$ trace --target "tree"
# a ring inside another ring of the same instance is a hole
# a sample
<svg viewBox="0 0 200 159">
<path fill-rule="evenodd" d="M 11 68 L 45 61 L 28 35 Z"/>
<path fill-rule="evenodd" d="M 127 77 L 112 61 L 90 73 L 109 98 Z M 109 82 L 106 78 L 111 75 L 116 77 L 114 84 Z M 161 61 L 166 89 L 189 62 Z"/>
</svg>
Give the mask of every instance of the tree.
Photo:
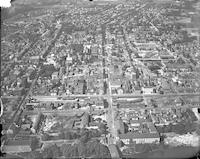
<svg viewBox="0 0 200 159">
<path fill-rule="evenodd" d="M 61 154 L 67 158 L 69 158 L 70 154 L 70 151 L 69 153 L 71 145 L 67 144 L 69 145 L 65 144 L 63 144 L 60 149 L 61 153 Z"/>
<path fill-rule="evenodd" d="M 172 131 L 178 134 L 184 134 L 185 132 L 185 125 L 181 123 L 178 124 L 174 126 L 173 125 Z"/>
<path fill-rule="evenodd" d="M 42 153 L 43 158 L 53 159 L 53 153 L 51 149 L 49 148 L 45 148 Z"/>
<path fill-rule="evenodd" d="M 99 146 L 99 152 L 98 156 L 100 156 L 102 158 L 111 158 L 110 151 L 109 153 L 108 147 L 107 147 L 104 145 L 100 143 Z"/>
<path fill-rule="evenodd" d="M 51 64 L 52 65 L 44 65 L 41 71 L 40 70 L 40 75 L 42 75 L 44 77 L 48 77 L 52 75 L 52 73 L 56 71 L 55 67 Z"/>
<path fill-rule="evenodd" d="M 99 130 L 95 129 L 90 131 L 91 133 L 91 138 L 98 137 L 102 136 L 101 135 L 101 132 Z"/>
<path fill-rule="evenodd" d="M 51 146 L 51 151 L 53 151 L 53 158 L 56 158 L 60 156 L 61 155 L 60 148 L 55 144 Z"/>
<path fill-rule="evenodd" d="M 45 141 L 50 140 L 51 136 L 49 134 L 45 133 L 42 135 L 42 140 Z"/>
<path fill-rule="evenodd" d="M 29 152 L 31 153 L 27 153 L 29 154 L 25 156 L 26 158 L 27 159 L 33 159 L 42 158 L 42 157 L 41 153 L 34 151 Z"/>
<path fill-rule="evenodd" d="M 59 157 L 61 155 L 60 150 L 60 148 L 55 144 L 50 146 L 45 148 L 42 153 L 43 158 L 53 158 L 51 159 Z"/>
<path fill-rule="evenodd" d="M 116 143 L 119 148 L 123 147 L 125 145 L 123 141 L 119 140 L 120 141 L 116 141 L 118 142 Z"/>
<path fill-rule="evenodd" d="M 96 156 L 100 156 L 101 155 L 100 150 L 100 146 L 99 141 L 98 141 L 95 147 L 95 154 Z"/>
<path fill-rule="evenodd" d="M 81 141 L 78 145 L 78 153 L 80 157 L 85 157 L 87 154 L 86 144 L 82 142 Z"/>
<path fill-rule="evenodd" d="M 72 139 L 72 135 L 70 131 L 66 131 L 65 133 L 64 131 L 64 138 L 68 140 L 71 140 Z"/>
<path fill-rule="evenodd" d="M 39 147 L 39 140 L 37 138 L 33 137 L 31 139 L 31 147 L 32 151 L 33 151 Z"/>
<path fill-rule="evenodd" d="M 62 130 L 59 134 L 59 139 L 65 139 L 65 134 Z"/>
<path fill-rule="evenodd" d="M 72 157 L 78 157 L 79 156 L 78 151 L 78 146 L 76 144 L 72 145 L 69 149 L 69 156 Z"/>
<path fill-rule="evenodd" d="M 95 153 L 95 148 L 98 144 L 98 142 L 99 141 L 96 140 L 88 142 L 86 148 L 87 146 L 87 152 L 88 156 L 94 155 Z"/>
<path fill-rule="evenodd" d="M 106 134 L 106 129 L 107 129 L 105 124 L 101 123 L 100 122 L 99 128 L 102 134 Z"/>
<path fill-rule="evenodd" d="M 136 151 L 142 153 L 148 152 L 151 151 L 151 148 L 149 144 L 136 144 Z"/>
<path fill-rule="evenodd" d="M 85 133 L 81 133 L 80 141 L 83 143 L 84 143 L 88 142 L 89 138 L 89 132 L 87 131 L 83 132 Z"/>
</svg>

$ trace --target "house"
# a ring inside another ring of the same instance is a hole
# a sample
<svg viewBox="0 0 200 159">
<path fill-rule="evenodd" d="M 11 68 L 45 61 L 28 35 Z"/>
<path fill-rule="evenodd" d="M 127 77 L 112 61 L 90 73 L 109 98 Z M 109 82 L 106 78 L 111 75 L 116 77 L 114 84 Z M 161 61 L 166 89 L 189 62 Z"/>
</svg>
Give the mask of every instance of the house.
<svg viewBox="0 0 200 159">
<path fill-rule="evenodd" d="M 81 128 L 81 120 L 76 120 L 75 122 L 74 120 L 73 127 L 76 128 Z"/>
<path fill-rule="evenodd" d="M 54 72 L 53 74 L 52 72 L 52 80 L 58 79 L 58 72 Z"/>
<path fill-rule="evenodd" d="M 40 56 L 33 56 L 29 57 L 29 59 L 33 62 L 39 62 Z"/>
<path fill-rule="evenodd" d="M 152 94 L 154 92 L 154 88 L 152 87 L 142 87 L 143 94 Z"/>
<path fill-rule="evenodd" d="M 119 94 L 123 94 L 124 93 L 123 89 L 119 88 L 117 90 L 118 95 Z"/>
<path fill-rule="evenodd" d="M 120 79 L 116 79 L 114 80 L 115 79 L 112 80 L 110 86 L 111 84 L 111 88 L 120 88 L 121 87 L 121 83 Z"/>
<path fill-rule="evenodd" d="M 66 63 L 68 64 L 72 63 L 72 59 L 73 61 L 72 57 L 70 57 L 69 53 L 66 59 Z"/>
<path fill-rule="evenodd" d="M 81 118 L 81 126 L 82 128 L 88 126 L 89 122 L 89 114 L 88 113 L 84 113 L 82 117 Z"/>
<path fill-rule="evenodd" d="M 182 106 L 184 104 L 184 100 L 181 98 L 176 98 L 174 102 L 176 106 Z"/>
<path fill-rule="evenodd" d="M 138 121 L 139 119 L 138 117 L 138 120 L 136 120 L 131 119 L 130 121 L 130 125 L 133 127 L 139 127 L 141 123 Z"/>
<path fill-rule="evenodd" d="M 2 152 L 9 153 L 16 153 L 25 152 L 29 152 L 33 151 L 31 149 L 31 140 L 8 140 L 6 144 L 5 145 L 4 144 L 2 148 Z"/>
<path fill-rule="evenodd" d="M 150 133 L 157 133 L 157 129 L 156 128 L 152 122 L 148 122 L 147 125 L 149 129 Z"/>
<path fill-rule="evenodd" d="M 158 133 L 135 133 L 129 132 L 125 134 L 119 134 L 119 138 L 126 144 L 129 144 L 133 142 L 136 142 L 136 144 L 143 143 L 159 143 L 160 139 L 160 137 Z"/>
<path fill-rule="evenodd" d="M 85 127 L 90 130 L 91 129 L 99 129 L 99 127 L 95 125 L 96 126 L 91 126 Z"/>
<path fill-rule="evenodd" d="M 22 124 L 21 127 L 23 129 L 29 129 L 31 125 L 29 123 L 27 124 Z"/>
<path fill-rule="evenodd" d="M 44 116 L 41 112 L 35 117 L 37 118 L 34 118 L 33 125 L 31 129 L 32 132 L 34 133 L 38 132 L 38 130 L 42 121 L 43 121 L 45 117 Z"/>
</svg>

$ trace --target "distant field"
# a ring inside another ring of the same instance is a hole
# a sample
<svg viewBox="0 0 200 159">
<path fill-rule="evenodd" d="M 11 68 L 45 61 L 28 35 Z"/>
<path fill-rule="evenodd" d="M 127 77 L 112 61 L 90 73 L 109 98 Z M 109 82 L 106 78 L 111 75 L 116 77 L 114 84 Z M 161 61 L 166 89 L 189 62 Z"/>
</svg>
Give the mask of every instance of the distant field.
<svg viewBox="0 0 200 159">
<path fill-rule="evenodd" d="M 175 158 L 177 159 L 177 158 L 181 159 L 188 158 L 192 157 L 196 155 L 200 149 L 199 148 L 195 148 L 187 146 L 188 147 L 184 146 L 186 147 L 178 147 L 167 149 L 160 150 L 152 152 L 140 154 L 134 155 L 132 155 L 132 157 L 137 158 L 146 158 L 144 159 L 153 158 L 163 158 L 167 159 L 171 158 Z"/>
</svg>

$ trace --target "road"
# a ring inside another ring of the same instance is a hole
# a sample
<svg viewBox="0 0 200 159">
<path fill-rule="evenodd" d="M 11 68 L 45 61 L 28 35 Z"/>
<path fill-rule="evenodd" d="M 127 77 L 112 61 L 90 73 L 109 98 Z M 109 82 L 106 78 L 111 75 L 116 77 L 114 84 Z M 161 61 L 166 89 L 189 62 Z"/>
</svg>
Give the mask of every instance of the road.
<svg viewBox="0 0 200 159">
<path fill-rule="evenodd" d="M 106 97 L 108 101 L 109 104 L 107 117 L 108 117 L 108 125 L 111 135 L 112 133 L 113 139 L 115 139 L 117 136 L 117 134 L 115 126 L 114 115 L 115 111 L 114 113 L 112 98 L 112 93 L 110 79 L 110 74 L 109 67 L 106 68 L 108 68 L 107 75 L 108 73 L 108 78 L 104 79 L 107 81 L 107 85 L 108 89 Z M 106 31 L 106 26 L 102 28 L 102 40 L 104 45 L 102 46 L 104 49 L 106 42 L 106 34 L 105 29 Z M 111 54 L 107 52 L 107 54 L 106 54 L 108 59 L 112 58 L 111 57 Z M 113 144 L 115 141 L 115 140 L 109 140 L 112 142 L 109 144 Z M 109 64 L 105 63 L 105 67 L 106 66 Z M 105 54 L 103 54 L 104 58 L 105 60 Z"/>
<path fill-rule="evenodd" d="M 162 94 L 158 94 L 154 93 L 150 94 L 133 94 L 135 93 L 131 94 L 114 94 L 110 95 L 113 97 L 120 98 L 136 98 L 145 97 L 149 98 L 154 97 L 161 97 L 159 98 L 166 97 L 171 97 L 175 96 L 173 97 L 180 96 L 200 96 L 200 92 L 196 92 L 198 93 L 176 93 Z M 58 98 L 64 98 L 68 99 L 73 98 L 89 98 L 87 97 L 94 98 L 105 98 L 108 96 L 106 95 L 89 95 L 83 94 L 85 95 L 71 95 L 55 96 L 31 96 L 34 98 L 40 100 L 45 100 L 45 98 L 54 100 Z"/>
</svg>

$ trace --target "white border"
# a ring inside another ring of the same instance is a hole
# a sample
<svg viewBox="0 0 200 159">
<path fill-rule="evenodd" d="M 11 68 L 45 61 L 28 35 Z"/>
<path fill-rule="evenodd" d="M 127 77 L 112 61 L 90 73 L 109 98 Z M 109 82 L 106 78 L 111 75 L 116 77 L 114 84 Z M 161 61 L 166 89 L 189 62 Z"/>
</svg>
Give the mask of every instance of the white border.
<svg viewBox="0 0 200 159">
<path fill-rule="evenodd" d="M 10 1 L 12 0 L 0 0 L 0 7 L 7 8 L 11 6 L 11 5 Z"/>
</svg>

